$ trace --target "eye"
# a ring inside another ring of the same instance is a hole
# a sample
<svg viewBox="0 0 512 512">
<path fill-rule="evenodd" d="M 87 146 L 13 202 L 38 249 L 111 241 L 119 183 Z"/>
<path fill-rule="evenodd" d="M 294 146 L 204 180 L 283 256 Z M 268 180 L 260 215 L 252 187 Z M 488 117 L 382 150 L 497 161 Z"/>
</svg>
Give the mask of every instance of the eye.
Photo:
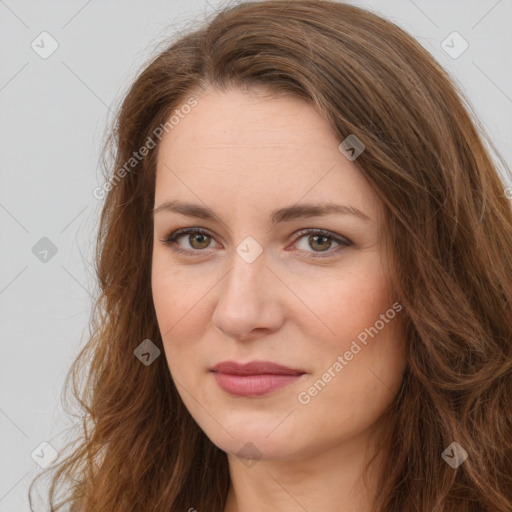
<svg viewBox="0 0 512 512">
<path fill-rule="evenodd" d="M 313 258 L 328 257 L 338 252 L 344 248 L 352 245 L 352 242 L 346 238 L 325 230 L 308 228 L 297 232 L 294 245 L 303 238 L 306 240 L 306 246 L 314 249 L 312 252 L 300 247 L 300 251 L 314 253 L 307 257 Z M 213 237 L 209 232 L 201 228 L 196 227 L 180 229 L 171 233 L 166 238 L 159 240 L 166 245 L 170 246 L 173 251 L 193 256 L 202 256 L 205 251 L 208 247 Z M 185 237 L 186 234 L 189 237 L 185 239 L 192 249 L 187 248 L 177 243 L 180 239 Z M 333 242 L 339 245 L 334 250 L 330 250 Z M 315 253 L 326 253 L 326 255 L 320 254 L 314 254 Z M 310 236 L 306 239 L 307 234 Z"/>
<path fill-rule="evenodd" d="M 171 233 L 161 241 L 165 244 L 170 246 L 173 251 L 180 253 L 185 253 L 193 256 L 198 255 L 198 252 L 206 252 L 202 250 L 207 248 L 209 243 L 213 238 L 208 231 L 200 228 L 192 227 L 194 228 L 186 228 L 180 229 Z M 185 235 L 188 235 L 187 241 L 193 249 L 184 248 L 177 243 L 178 240 L 185 237 Z"/>
<path fill-rule="evenodd" d="M 337 253 L 347 247 L 352 245 L 352 242 L 346 238 L 328 231 L 320 229 L 304 229 L 296 233 L 296 237 L 298 235 L 298 241 L 304 238 L 306 247 L 310 247 L 314 249 L 313 253 L 327 253 L 325 254 L 315 254 L 307 257 L 318 258 L 333 256 L 333 253 Z M 339 245 L 333 249 L 335 250 L 329 250 L 332 246 L 333 241 Z M 312 252 L 305 249 L 300 249 L 306 252 Z M 296 241 L 294 245 L 298 245 Z"/>
</svg>

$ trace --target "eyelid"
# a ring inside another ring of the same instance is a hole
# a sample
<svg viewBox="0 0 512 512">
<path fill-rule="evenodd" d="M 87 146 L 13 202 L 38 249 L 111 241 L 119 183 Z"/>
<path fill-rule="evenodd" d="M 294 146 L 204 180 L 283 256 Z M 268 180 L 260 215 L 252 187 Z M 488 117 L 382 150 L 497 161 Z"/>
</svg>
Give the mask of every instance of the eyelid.
<svg viewBox="0 0 512 512">
<path fill-rule="evenodd" d="M 325 229 L 319 228 L 304 228 L 294 233 L 295 238 L 295 242 L 301 238 L 306 235 L 324 235 L 327 237 L 331 238 L 339 244 L 348 246 L 354 243 L 346 237 Z"/>
<path fill-rule="evenodd" d="M 306 257 L 315 258 L 326 258 L 338 253 L 339 250 L 353 245 L 353 242 L 347 238 L 332 231 L 320 228 L 304 228 L 295 232 L 293 246 L 302 238 L 307 235 L 324 235 L 340 245 L 332 250 L 322 251 L 310 251 L 298 250 L 313 255 Z M 178 253 L 182 253 L 193 256 L 203 256 L 203 253 L 207 253 L 208 249 L 198 250 L 200 249 L 184 249 L 177 245 L 176 240 L 188 234 L 192 234 L 196 233 L 206 235 L 216 241 L 215 237 L 208 229 L 197 227 L 191 227 L 187 228 L 181 228 L 173 231 L 159 241 L 169 246 L 174 251 Z M 178 247 L 172 247 L 176 244 Z"/>
<path fill-rule="evenodd" d="M 197 233 L 198 234 L 203 234 L 208 236 L 215 240 L 215 236 L 208 230 L 204 228 L 194 227 L 188 228 L 181 228 L 171 232 L 162 239 L 159 240 L 165 244 L 171 245 L 179 238 L 185 235 Z M 193 252 L 205 252 L 208 250 L 195 250 L 183 249 L 184 252 L 188 251 Z"/>
</svg>

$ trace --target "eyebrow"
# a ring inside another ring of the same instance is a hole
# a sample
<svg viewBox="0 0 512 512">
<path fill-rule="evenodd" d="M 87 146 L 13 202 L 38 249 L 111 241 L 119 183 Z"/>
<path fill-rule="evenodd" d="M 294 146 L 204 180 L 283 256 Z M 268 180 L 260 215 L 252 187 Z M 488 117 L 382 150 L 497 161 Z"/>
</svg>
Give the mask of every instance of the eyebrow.
<svg viewBox="0 0 512 512">
<path fill-rule="evenodd" d="M 328 215 L 333 213 L 347 215 L 351 215 L 366 221 L 371 221 L 371 218 L 360 210 L 352 206 L 342 205 L 328 202 L 326 203 L 312 204 L 312 203 L 290 206 L 275 210 L 270 214 L 269 219 L 272 225 L 282 222 L 290 221 L 303 218 Z M 178 201 L 174 200 L 165 202 L 152 211 L 153 216 L 158 213 L 164 211 L 169 211 L 178 213 L 187 216 L 200 218 L 206 220 L 216 221 L 220 223 L 225 224 L 222 220 L 213 210 L 206 206 Z"/>
</svg>

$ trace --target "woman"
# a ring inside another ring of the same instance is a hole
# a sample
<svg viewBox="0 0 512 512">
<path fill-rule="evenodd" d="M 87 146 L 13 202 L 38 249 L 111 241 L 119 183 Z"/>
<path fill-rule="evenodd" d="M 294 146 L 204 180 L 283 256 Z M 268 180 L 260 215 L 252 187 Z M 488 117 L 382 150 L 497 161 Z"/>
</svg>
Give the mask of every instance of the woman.
<svg viewBox="0 0 512 512">
<path fill-rule="evenodd" d="M 205 26 L 180 37 L 144 69 L 124 99 L 112 140 L 117 153 L 115 164 L 98 196 L 106 196 L 98 239 L 98 277 L 101 288 L 93 334 L 72 368 L 73 386 L 79 388 L 79 370 L 89 362 L 87 386 L 77 393 L 83 407 L 85 431 L 76 450 L 59 464 L 53 483 L 69 482 L 68 500 L 74 511 L 204 511 L 213 512 L 284 511 L 512 511 L 512 414 L 509 403 L 512 381 L 512 209 L 477 120 L 471 118 L 464 97 L 436 61 L 412 38 L 395 25 L 363 9 L 340 3 L 311 0 L 245 3 L 223 11 Z"/>
</svg>

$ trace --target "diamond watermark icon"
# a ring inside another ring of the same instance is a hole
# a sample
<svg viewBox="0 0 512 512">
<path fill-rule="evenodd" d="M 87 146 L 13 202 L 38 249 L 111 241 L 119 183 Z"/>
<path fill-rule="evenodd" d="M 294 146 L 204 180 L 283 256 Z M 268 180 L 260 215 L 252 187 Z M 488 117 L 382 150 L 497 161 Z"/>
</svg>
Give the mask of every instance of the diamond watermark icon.
<svg viewBox="0 0 512 512">
<path fill-rule="evenodd" d="M 46 263 L 57 253 L 57 247 L 48 237 L 42 237 L 32 248 L 32 252 L 41 262 Z"/>
<path fill-rule="evenodd" d="M 441 42 L 441 47 L 445 52 L 449 56 L 453 59 L 457 59 L 466 51 L 469 46 L 469 44 L 459 32 L 453 31 Z"/>
<path fill-rule="evenodd" d="M 134 351 L 134 355 L 146 366 L 150 365 L 161 353 L 160 349 L 149 339 L 145 339 L 142 343 L 138 345 Z"/>
<path fill-rule="evenodd" d="M 353 134 L 351 134 L 341 142 L 338 147 L 339 151 L 350 161 L 354 161 L 365 149 L 365 146 L 359 138 Z"/>
<path fill-rule="evenodd" d="M 254 262 L 261 254 L 263 250 L 260 244 L 252 237 L 248 236 L 238 245 L 236 251 L 242 259 L 248 263 Z"/>
<path fill-rule="evenodd" d="M 262 454 L 258 448 L 252 443 L 248 442 L 235 454 L 240 459 L 242 463 L 249 467 L 253 467 L 262 457 Z"/>
<path fill-rule="evenodd" d="M 42 59 L 46 59 L 50 57 L 57 49 L 59 45 L 57 41 L 47 32 L 43 31 L 31 42 L 31 47 Z"/>
<path fill-rule="evenodd" d="M 39 444 L 31 453 L 31 457 L 41 468 L 46 469 L 54 461 L 58 458 L 58 451 L 48 442 L 44 441 Z"/>
<path fill-rule="evenodd" d="M 467 459 L 468 453 L 456 442 L 452 442 L 442 453 L 442 457 L 451 467 L 455 469 Z"/>
</svg>

